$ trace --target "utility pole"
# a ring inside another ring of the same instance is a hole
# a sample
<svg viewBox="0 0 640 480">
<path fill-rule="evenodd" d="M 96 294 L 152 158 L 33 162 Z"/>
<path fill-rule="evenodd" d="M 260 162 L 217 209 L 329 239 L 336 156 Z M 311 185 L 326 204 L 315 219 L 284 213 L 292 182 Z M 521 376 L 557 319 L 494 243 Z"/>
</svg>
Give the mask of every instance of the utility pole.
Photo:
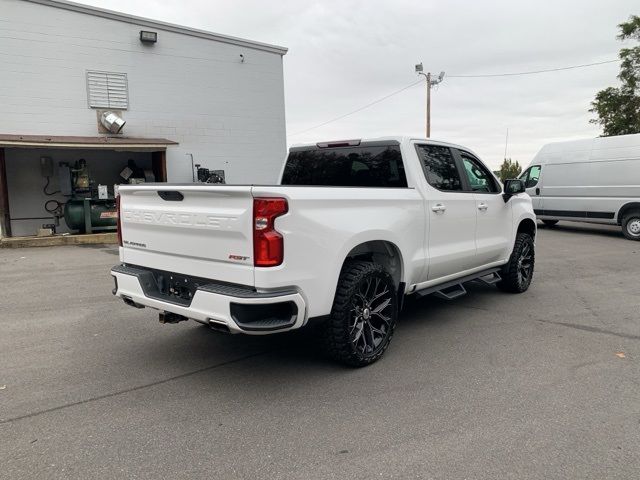
<svg viewBox="0 0 640 480">
<path fill-rule="evenodd" d="M 442 82 L 445 75 L 444 71 L 441 72 L 437 79 L 432 78 L 431 72 L 424 73 L 422 63 L 415 65 L 415 72 L 420 75 L 424 75 L 426 82 L 426 138 L 430 138 L 431 123 L 430 119 L 431 113 L 431 90 L 432 86 L 436 85 Z"/>
</svg>

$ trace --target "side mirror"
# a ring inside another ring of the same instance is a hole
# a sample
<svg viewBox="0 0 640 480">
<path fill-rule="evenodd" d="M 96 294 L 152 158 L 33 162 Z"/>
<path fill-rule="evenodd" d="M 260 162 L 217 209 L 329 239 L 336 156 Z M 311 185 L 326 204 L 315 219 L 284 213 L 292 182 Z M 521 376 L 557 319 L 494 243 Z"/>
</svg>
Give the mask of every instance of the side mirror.
<svg viewBox="0 0 640 480">
<path fill-rule="evenodd" d="M 526 191 L 525 183 L 519 179 L 509 179 L 504 182 L 504 189 L 503 198 L 505 203 L 513 196 L 522 193 Z"/>
</svg>

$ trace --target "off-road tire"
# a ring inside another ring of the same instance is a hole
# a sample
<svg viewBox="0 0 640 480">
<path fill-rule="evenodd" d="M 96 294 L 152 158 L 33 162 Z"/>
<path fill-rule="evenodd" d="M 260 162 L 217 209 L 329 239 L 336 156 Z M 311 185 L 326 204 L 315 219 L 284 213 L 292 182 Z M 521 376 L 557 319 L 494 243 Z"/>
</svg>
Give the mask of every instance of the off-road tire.
<svg viewBox="0 0 640 480">
<path fill-rule="evenodd" d="M 531 236 L 526 233 L 518 233 L 515 241 L 513 250 L 508 263 L 503 266 L 500 275 L 502 280 L 497 283 L 497 287 L 504 291 L 512 293 L 520 293 L 524 292 L 528 289 L 532 279 L 534 270 L 535 258 L 534 242 Z"/>
<path fill-rule="evenodd" d="M 558 222 L 558 220 L 542 220 L 545 226 L 550 227 L 551 227 L 555 226 Z"/>
<path fill-rule="evenodd" d="M 624 215 L 621 223 L 622 227 L 622 231 L 625 237 L 631 240 L 640 241 L 640 231 L 637 230 L 640 225 L 640 211 L 635 211 Z"/>
<path fill-rule="evenodd" d="M 396 289 L 391 275 L 379 264 L 363 261 L 349 261 L 344 266 L 341 272 L 330 317 L 321 327 L 320 333 L 324 350 L 329 357 L 341 363 L 355 367 L 362 367 L 377 361 L 385 352 L 393 335 L 398 314 Z"/>
</svg>

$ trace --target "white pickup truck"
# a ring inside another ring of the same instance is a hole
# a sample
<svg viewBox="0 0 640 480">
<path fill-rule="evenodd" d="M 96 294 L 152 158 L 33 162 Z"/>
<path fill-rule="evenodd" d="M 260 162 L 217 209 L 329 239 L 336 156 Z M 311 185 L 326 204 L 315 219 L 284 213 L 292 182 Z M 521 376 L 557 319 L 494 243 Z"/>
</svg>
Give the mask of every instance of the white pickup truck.
<svg viewBox="0 0 640 480">
<path fill-rule="evenodd" d="M 264 334 L 297 329 L 313 323 L 318 325 L 320 339 L 331 357 L 348 365 L 363 366 L 378 360 L 389 345 L 405 295 L 437 294 L 450 299 L 465 293 L 464 283 L 478 279 L 510 292 L 525 292 L 533 278 L 536 223 L 531 201 L 521 180 L 507 180 L 504 191 L 492 172 L 467 148 L 443 142 L 400 137 L 378 139 L 339 141 L 292 147 L 282 172 L 280 185 L 143 184 L 120 187 L 119 201 L 120 264 L 110 270 L 115 280 L 114 294 L 132 306 L 158 309 L 163 324 L 192 319 L 218 330 L 233 333 Z"/>
</svg>

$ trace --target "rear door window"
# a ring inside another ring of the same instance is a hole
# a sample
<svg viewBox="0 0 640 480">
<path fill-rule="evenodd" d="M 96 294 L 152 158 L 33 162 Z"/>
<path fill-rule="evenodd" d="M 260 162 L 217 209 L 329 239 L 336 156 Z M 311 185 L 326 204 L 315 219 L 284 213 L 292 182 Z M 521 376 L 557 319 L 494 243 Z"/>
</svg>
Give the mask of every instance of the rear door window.
<svg viewBox="0 0 640 480">
<path fill-rule="evenodd" d="M 422 145 L 418 144 L 416 147 L 419 158 L 423 166 L 428 183 L 435 188 L 445 191 L 462 191 L 462 186 L 461 179 L 451 148 L 437 145 Z"/>
<path fill-rule="evenodd" d="M 294 150 L 289 155 L 282 178 L 282 185 L 334 186 L 357 187 L 378 187 L 407 188 L 407 182 L 399 145 L 384 145 L 368 146 L 364 145 L 355 147 L 323 148 L 304 150 Z"/>
</svg>

